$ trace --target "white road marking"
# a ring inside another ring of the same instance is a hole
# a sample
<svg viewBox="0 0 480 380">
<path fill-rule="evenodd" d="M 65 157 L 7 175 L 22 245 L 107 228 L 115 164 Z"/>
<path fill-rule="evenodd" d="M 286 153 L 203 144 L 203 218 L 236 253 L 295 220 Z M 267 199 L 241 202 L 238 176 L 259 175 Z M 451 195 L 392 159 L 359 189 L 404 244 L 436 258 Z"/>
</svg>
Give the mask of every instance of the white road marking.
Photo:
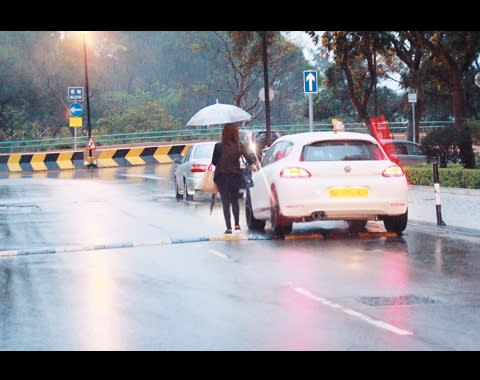
<svg viewBox="0 0 480 380">
<path fill-rule="evenodd" d="M 145 178 L 147 179 L 162 180 L 167 178 L 164 176 L 159 176 L 140 174 L 120 174 L 120 176 L 129 177 Z"/>
<path fill-rule="evenodd" d="M 301 287 L 293 287 L 293 290 L 302 295 L 319 302 L 327 306 L 343 311 L 344 313 L 360 319 L 370 324 L 380 328 L 385 329 L 399 335 L 413 335 L 413 332 L 412 332 L 398 328 L 388 323 L 378 320 L 372 318 L 360 312 L 347 308 L 346 308 L 341 305 L 332 302 L 322 297 L 317 296 L 313 294 L 308 290 Z"/>
<path fill-rule="evenodd" d="M 218 256 L 224 259 L 231 259 L 228 256 L 218 251 L 213 249 L 209 249 L 209 253 L 213 254 L 214 255 Z"/>
</svg>

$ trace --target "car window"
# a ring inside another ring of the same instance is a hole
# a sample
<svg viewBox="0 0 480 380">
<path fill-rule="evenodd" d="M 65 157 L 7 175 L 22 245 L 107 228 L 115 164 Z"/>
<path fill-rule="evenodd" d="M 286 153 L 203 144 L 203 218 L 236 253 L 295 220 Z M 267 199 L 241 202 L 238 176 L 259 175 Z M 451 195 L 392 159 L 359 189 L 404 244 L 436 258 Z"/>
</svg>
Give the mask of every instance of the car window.
<svg viewBox="0 0 480 380">
<path fill-rule="evenodd" d="M 423 153 L 420 148 L 420 147 L 414 144 L 409 144 L 408 147 L 408 154 L 413 155 L 423 155 Z"/>
<path fill-rule="evenodd" d="M 407 146 L 403 143 L 394 143 L 395 151 L 396 154 L 402 154 L 407 155 L 408 153 Z"/>
<path fill-rule="evenodd" d="M 207 159 L 212 157 L 214 148 L 214 145 L 207 144 L 203 144 L 201 145 L 197 145 L 194 153 L 194 157 L 192 158 L 198 159 L 207 158 Z"/>
<path fill-rule="evenodd" d="M 287 157 L 293 147 L 293 143 L 286 141 L 282 141 L 273 144 L 268 150 L 265 155 L 262 161 L 262 166 L 266 166 L 281 159 Z"/>
<path fill-rule="evenodd" d="M 301 160 L 306 161 L 341 161 L 364 160 L 384 160 L 385 156 L 378 145 L 369 141 L 357 140 L 332 140 L 330 141 L 320 141 L 304 146 L 301 157 Z"/>
<path fill-rule="evenodd" d="M 185 154 L 183 162 L 187 162 L 189 160 L 193 150 L 193 145 L 189 147 L 187 153 Z"/>
</svg>

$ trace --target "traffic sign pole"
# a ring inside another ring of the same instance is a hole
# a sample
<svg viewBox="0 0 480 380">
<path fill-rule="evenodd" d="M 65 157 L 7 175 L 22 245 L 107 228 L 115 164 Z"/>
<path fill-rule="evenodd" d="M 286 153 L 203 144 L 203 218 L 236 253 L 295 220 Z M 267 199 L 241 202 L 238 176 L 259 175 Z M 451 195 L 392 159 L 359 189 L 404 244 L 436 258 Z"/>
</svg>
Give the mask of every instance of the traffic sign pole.
<svg viewBox="0 0 480 380">
<path fill-rule="evenodd" d="M 318 91 L 317 70 L 306 70 L 303 72 L 303 76 L 304 94 L 308 94 L 309 102 L 309 129 L 311 133 L 313 130 L 313 99 L 312 94 L 317 93 Z"/>
<path fill-rule="evenodd" d="M 413 131 L 413 142 L 416 142 L 416 131 L 415 114 L 415 103 L 412 103 L 412 113 Z"/>
<path fill-rule="evenodd" d="M 309 93 L 309 129 L 311 133 L 313 130 L 313 104 L 312 93 Z"/>
<path fill-rule="evenodd" d="M 416 133 L 415 114 L 415 104 L 417 100 L 417 98 L 416 93 L 410 93 L 412 94 L 408 94 L 408 100 L 411 104 L 412 102 L 412 128 L 413 138 L 413 142 L 416 142 Z"/>
</svg>

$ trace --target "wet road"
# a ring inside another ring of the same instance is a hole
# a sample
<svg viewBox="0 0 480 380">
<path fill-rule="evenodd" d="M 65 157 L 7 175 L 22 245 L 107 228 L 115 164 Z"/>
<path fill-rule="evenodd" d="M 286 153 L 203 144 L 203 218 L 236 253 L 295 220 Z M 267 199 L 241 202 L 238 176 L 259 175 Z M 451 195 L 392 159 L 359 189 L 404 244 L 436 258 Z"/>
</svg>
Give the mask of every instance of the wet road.
<svg viewBox="0 0 480 380">
<path fill-rule="evenodd" d="M 207 197 L 190 202 L 175 200 L 170 164 L 159 166 L 10 175 L 0 181 L 0 349 L 5 350 L 478 350 L 480 346 L 480 264 L 479 239 L 436 232 L 418 225 L 409 226 L 402 238 L 373 232 L 357 235 L 348 234 L 342 223 L 314 223 L 303 226 L 294 225 L 294 233 L 287 240 L 272 240 L 269 234 L 243 235 L 225 241 L 223 218 L 219 207 L 209 216 Z M 246 230 L 242 209 L 242 227 Z"/>
</svg>

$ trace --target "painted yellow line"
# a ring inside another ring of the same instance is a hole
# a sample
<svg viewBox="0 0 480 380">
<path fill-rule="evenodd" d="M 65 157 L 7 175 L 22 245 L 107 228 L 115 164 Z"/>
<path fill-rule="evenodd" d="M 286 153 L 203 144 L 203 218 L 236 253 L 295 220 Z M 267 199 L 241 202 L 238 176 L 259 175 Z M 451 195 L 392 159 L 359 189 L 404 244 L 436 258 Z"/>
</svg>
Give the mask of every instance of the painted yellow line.
<svg viewBox="0 0 480 380">
<path fill-rule="evenodd" d="M 111 157 L 117 152 L 116 148 L 111 150 L 106 150 L 100 151 L 100 152 L 96 160 L 97 164 L 97 167 L 117 167 L 120 165 Z"/>
<path fill-rule="evenodd" d="M 397 237 L 397 234 L 393 232 L 381 232 L 372 231 L 368 232 L 360 232 L 358 233 L 359 237 L 363 238 L 367 238 L 375 236 L 378 237 Z"/>
<path fill-rule="evenodd" d="M 284 240 L 298 240 L 317 239 L 324 239 L 324 237 L 322 234 L 318 233 L 313 233 L 309 234 L 289 234 L 284 236 Z"/>
<path fill-rule="evenodd" d="M 159 163 L 172 163 L 173 161 L 168 155 L 169 151 L 171 150 L 171 146 L 162 146 L 157 148 L 153 156 L 154 160 L 155 160 Z"/>
<path fill-rule="evenodd" d="M 241 235 L 236 235 L 232 234 L 232 235 L 227 234 L 223 236 L 212 237 L 208 239 L 211 241 L 215 241 L 232 240 L 249 240 L 248 237 L 249 236 Z"/>
<path fill-rule="evenodd" d="M 23 170 L 22 169 L 19 162 L 22 156 L 21 154 L 13 154 L 9 157 L 7 165 L 9 169 L 9 171 L 14 172 L 20 172 Z"/>
<path fill-rule="evenodd" d="M 191 144 L 186 144 L 182 150 L 181 155 L 181 156 L 185 156 L 187 152 L 188 149 L 190 148 Z"/>
<path fill-rule="evenodd" d="M 140 156 L 144 149 L 143 147 L 139 147 L 135 148 L 131 148 L 125 157 L 126 160 L 132 165 L 145 165 L 146 163 Z"/>
<path fill-rule="evenodd" d="M 62 152 L 64 153 L 60 153 L 56 161 L 56 162 L 60 169 L 71 169 L 75 168 L 72 161 L 73 153 L 74 152 Z"/>
<path fill-rule="evenodd" d="M 46 170 L 48 169 L 44 162 L 45 160 L 46 154 L 40 153 L 38 154 L 33 154 L 30 164 L 31 165 L 33 170 L 36 171 L 41 171 Z"/>
</svg>

